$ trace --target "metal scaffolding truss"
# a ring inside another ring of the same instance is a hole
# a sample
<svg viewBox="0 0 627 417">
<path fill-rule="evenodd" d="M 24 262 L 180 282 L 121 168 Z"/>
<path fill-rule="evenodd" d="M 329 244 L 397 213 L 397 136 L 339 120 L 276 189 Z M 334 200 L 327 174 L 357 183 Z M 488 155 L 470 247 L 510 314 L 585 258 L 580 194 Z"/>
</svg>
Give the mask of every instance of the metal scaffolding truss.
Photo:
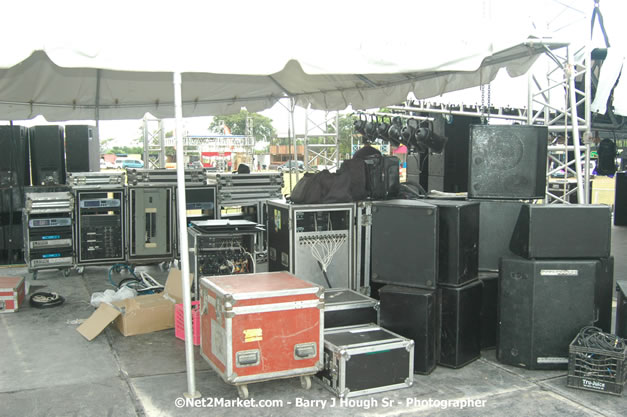
<svg viewBox="0 0 627 417">
<path fill-rule="evenodd" d="M 339 112 L 326 112 L 323 121 L 317 122 L 312 119 L 313 111 L 309 107 L 305 113 L 305 132 L 303 136 L 304 142 L 304 162 L 306 170 L 321 165 L 328 169 L 336 169 L 339 165 Z"/>
<path fill-rule="evenodd" d="M 162 120 L 154 119 L 149 119 L 148 117 L 144 117 L 143 122 L 143 148 L 144 152 L 143 159 L 145 164 L 145 168 L 154 169 L 165 168 L 165 134 Z"/>
<path fill-rule="evenodd" d="M 547 187 L 546 202 L 570 204 L 570 195 L 576 194 L 578 203 L 582 204 L 589 203 L 590 145 L 588 140 L 591 125 L 590 118 L 591 85 L 589 69 L 591 65 L 590 52 L 586 46 L 574 51 L 573 45 L 554 50 L 547 50 L 545 55 L 550 58 L 545 80 L 530 73 L 529 78 L 527 124 L 545 124 L 557 137 L 548 148 Z M 557 174 L 562 175 L 561 187 L 555 188 L 549 186 Z M 575 55 L 584 57 L 575 65 Z M 569 179 L 574 179 L 572 187 Z"/>
</svg>

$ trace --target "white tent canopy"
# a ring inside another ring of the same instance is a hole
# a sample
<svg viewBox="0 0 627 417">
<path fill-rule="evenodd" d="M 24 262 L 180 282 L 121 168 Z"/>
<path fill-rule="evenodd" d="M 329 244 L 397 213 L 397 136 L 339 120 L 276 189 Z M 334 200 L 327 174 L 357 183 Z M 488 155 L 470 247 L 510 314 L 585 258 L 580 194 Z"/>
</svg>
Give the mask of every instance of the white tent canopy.
<svg viewBox="0 0 627 417">
<path fill-rule="evenodd" d="M 523 75 L 544 50 L 540 41 L 524 41 L 490 55 L 475 54 L 451 64 L 452 57 L 444 57 L 441 64 L 432 68 L 420 68 L 418 64 L 413 71 L 396 73 L 364 73 L 357 65 L 353 74 L 306 74 L 299 62 L 292 60 L 286 62 L 283 70 L 270 74 L 253 75 L 185 72 L 182 76 L 183 117 L 237 113 L 242 106 L 253 112 L 269 108 L 281 97 L 292 96 L 298 105 L 305 107 L 309 104 L 316 109 L 340 110 L 352 104 L 353 108 L 369 108 L 399 103 L 405 100 L 410 90 L 419 98 L 431 97 L 448 92 L 489 83 L 496 75 L 500 68 L 505 67 L 511 76 Z M 0 114 L 3 119 L 29 119 L 41 114 L 49 121 L 80 120 L 138 119 L 148 112 L 159 118 L 173 117 L 174 103 L 171 73 L 104 69 L 93 68 L 89 57 L 72 61 L 80 67 L 68 67 L 62 58 L 55 62 L 43 51 L 35 51 L 27 59 L 8 68 L 0 70 Z"/>
</svg>

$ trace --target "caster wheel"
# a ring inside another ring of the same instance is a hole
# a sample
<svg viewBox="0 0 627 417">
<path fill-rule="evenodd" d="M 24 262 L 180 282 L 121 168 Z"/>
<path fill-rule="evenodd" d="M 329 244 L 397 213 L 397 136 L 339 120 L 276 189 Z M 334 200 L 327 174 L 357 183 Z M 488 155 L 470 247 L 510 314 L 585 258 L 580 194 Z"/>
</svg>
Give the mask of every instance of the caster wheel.
<svg viewBox="0 0 627 417">
<path fill-rule="evenodd" d="M 64 272 L 63 273 L 64 277 L 68 277 L 70 274 L 70 269 L 66 269 L 62 271 Z"/>
<path fill-rule="evenodd" d="M 304 389 L 308 390 L 310 389 L 312 385 L 311 376 L 301 376 L 300 379 L 301 385 Z"/>
<path fill-rule="evenodd" d="M 84 273 L 85 267 L 84 267 L 80 266 L 82 267 L 77 267 L 76 270 L 79 275 L 83 275 Z"/>
<path fill-rule="evenodd" d="M 249 395 L 247 385 L 239 385 L 237 386 L 238 396 L 242 399 L 247 399 Z"/>
<path fill-rule="evenodd" d="M 33 275 L 32 276 L 33 280 L 37 280 L 37 275 L 38 277 L 37 271 L 33 271 Z"/>
</svg>

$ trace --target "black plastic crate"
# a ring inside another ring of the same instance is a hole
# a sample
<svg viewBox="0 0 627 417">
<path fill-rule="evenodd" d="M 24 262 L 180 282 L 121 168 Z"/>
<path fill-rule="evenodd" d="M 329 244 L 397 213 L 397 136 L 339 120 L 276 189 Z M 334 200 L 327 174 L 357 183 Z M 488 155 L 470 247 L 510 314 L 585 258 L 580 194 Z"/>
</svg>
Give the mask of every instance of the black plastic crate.
<svg viewBox="0 0 627 417">
<path fill-rule="evenodd" d="M 569 347 L 569 362 L 567 382 L 568 387 L 616 395 L 621 395 L 627 377 L 627 345 L 622 351 L 616 352 L 597 348 L 593 348 L 579 345 L 577 342 L 581 335 L 577 335 L 571 343 Z"/>
</svg>

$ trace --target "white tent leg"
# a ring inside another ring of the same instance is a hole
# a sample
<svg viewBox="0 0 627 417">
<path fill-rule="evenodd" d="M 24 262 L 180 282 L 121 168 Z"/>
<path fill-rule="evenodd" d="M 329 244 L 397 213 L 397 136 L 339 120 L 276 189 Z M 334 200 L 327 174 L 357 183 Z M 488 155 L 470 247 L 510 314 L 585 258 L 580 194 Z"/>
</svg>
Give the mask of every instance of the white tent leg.
<svg viewBox="0 0 627 417">
<path fill-rule="evenodd" d="M 180 72 L 175 72 L 173 75 L 175 110 L 175 120 L 177 175 L 178 196 L 177 200 L 178 216 L 179 243 L 181 258 L 182 290 L 183 298 L 185 333 L 185 346 L 187 378 L 188 390 L 184 395 L 189 398 L 196 398 L 200 397 L 200 393 L 196 391 L 195 382 L 194 352 L 191 307 L 191 295 L 189 277 L 189 265 L 187 231 L 186 219 L 185 174 L 184 154 L 182 128 L 182 99 L 181 88 L 182 78 Z"/>
</svg>

